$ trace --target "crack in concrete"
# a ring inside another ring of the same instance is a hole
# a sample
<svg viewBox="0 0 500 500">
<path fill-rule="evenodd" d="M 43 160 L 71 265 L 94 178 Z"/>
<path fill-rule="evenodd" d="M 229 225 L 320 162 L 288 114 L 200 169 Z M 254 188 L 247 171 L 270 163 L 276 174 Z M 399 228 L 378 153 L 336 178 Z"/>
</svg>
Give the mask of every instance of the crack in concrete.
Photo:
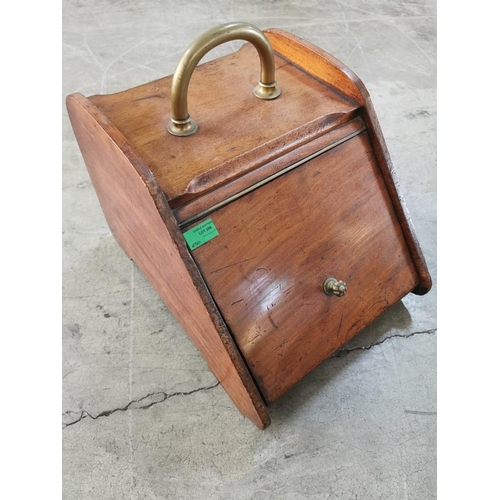
<svg viewBox="0 0 500 500">
<path fill-rule="evenodd" d="M 361 350 L 367 350 L 372 348 L 372 347 L 380 345 L 391 339 L 396 338 L 409 338 L 418 335 L 431 335 L 436 333 L 437 329 L 432 329 L 421 331 L 419 331 L 407 334 L 396 334 L 389 336 L 385 338 L 380 341 L 372 343 L 367 346 L 358 346 L 339 350 L 331 356 L 331 358 L 338 357 L 343 357 L 350 353 L 354 351 Z"/>
<path fill-rule="evenodd" d="M 185 392 L 177 392 L 169 394 L 163 391 L 155 392 L 135 400 L 130 401 L 127 405 L 110 410 L 103 411 L 95 416 L 85 410 L 77 412 L 73 411 L 67 411 L 62 415 L 79 414 L 77 419 L 68 423 L 63 423 L 63 429 L 73 425 L 88 417 L 94 420 L 103 417 L 107 417 L 117 412 L 124 412 L 133 409 L 147 409 L 157 404 L 162 403 L 168 399 L 178 396 L 187 396 L 198 392 L 211 390 L 221 384 L 218 382 L 213 385 L 199 388 Z M 431 329 L 429 330 L 419 331 L 408 334 L 394 334 L 367 346 L 360 346 L 338 350 L 335 354 L 330 357 L 343 357 L 354 351 L 361 350 L 367 350 L 380 345 L 393 338 L 409 338 L 418 335 L 431 334 L 435 334 L 438 329 Z M 145 400 L 149 400 L 146 404 L 139 404 Z M 151 400 L 151 398 L 160 398 L 156 399 Z"/>
<path fill-rule="evenodd" d="M 124 412 L 133 409 L 147 409 L 155 405 L 163 402 L 173 397 L 191 395 L 198 392 L 211 390 L 221 384 L 218 382 L 213 385 L 199 388 L 185 392 L 177 392 L 169 394 L 163 391 L 155 392 L 135 400 L 130 401 L 127 405 L 110 410 L 105 410 L 94 416 L 86 410 L 76 412 L 74 411 L 67 411 L 62 415 L 79 414 L 79 418 L 69 423 L 63 423 L 63 429 L 73 425 L 88 417 L 94 420 L 103 417 L 107 417 L 117 412 Z M 140 403 L 146 400 L 148 400 L 148 402 L 141 405 Z M 152 402 L 150 398 L 156 398 L 152 400 Z"/>
<path fill-rule="evenodd" d="M 406 409 L 403 411 L 407 414 L 422 415 L 437 415 L 437 411 L 426 411 L 410 410 Z"/>
</svg>

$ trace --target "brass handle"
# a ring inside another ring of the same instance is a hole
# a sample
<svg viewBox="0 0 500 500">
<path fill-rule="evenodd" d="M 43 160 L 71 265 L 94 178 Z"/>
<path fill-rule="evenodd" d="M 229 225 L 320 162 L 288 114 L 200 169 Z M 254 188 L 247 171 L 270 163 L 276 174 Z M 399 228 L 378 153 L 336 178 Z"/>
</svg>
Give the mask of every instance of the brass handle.
<svg viewBox="0 0 500 500">
<path fill-rule="evenodd" d="M 344 281 L 338 280 L 330 277 L 325 280 L 323 284 L 323 288 L 324 292 L 328 295 L 335 295 L 340 297 L 344 295 L 347 291 L 347 285 Z"/>
<path fill-rule="evenodd" d="M 172 116 L 167 129 L 170 134 L 177 136 L 188 136 L 196 133 L 198 129 L 197 123 L 189 116 L 187 102 L 187 92 L 190 79 L 195 68 L 204 55 L 213 48 L 223 43 L 239 39 L 248 41 L 254 45 L 260 57 L 261 67 L 261 75 L 259 83 L 253 90 L 254 95 L 259 98 L 268 100 L 277 98 L 281 92 L 275 81 L 275 67 L 273 50 L 267 38 L 258 28 L 250 24 L 241 22 L 235 22 L 220 25 L 205 32 L 192 42 L 181 57 L 173 76 L 171 90 L 171 108 Z"/>
</svg>

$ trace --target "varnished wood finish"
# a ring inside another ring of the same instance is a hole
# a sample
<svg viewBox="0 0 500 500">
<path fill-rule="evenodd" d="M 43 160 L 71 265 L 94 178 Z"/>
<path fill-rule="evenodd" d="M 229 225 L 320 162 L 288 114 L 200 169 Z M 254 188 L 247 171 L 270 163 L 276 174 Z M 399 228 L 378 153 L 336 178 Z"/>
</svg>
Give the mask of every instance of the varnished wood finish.
<svg viewBox="0 0 500 500">
<path fill-rule="evenodd" d="M 238 52 L 197 67 L 189 87 L 189 110 L 201 129 L 191 137 L 173 137 L 165 131 L 170 117 L 170 76 L 112 95 L 68 96 L 68 110 L 82 153 L 111 230 L 129 257 L 135 261 L 204 356 L 208 364 L 242 413 L 263 429 L 270 421 L 259 387 L 268 403 L 274 400 L 406 293 L 425 294 L 433 285 L 397 183 L 396 176 L 368 92 L 356 75 L 331 55 L 293 35 L 275 29 L 265 32 L 275 52 L 277 82 L 283 94 L 275 101 L 260 101 L 251 94 L 258 77 L 259 59 L 252 45 L 244 45 Z M 201 219 L 208 208 L 220 235 L 190 254 L 178 225 L 194 217 Z M 329 145 L 348 136 L 348 141 L 222 207 L 223 202 Z M 348 282 L 348 292 L 343 298 L 325 296 L 321 284 L 329 276 Z"/>
<path fill-rule="evenodd" d="M 367 93 L 365 88 L 361 81 L 350 69 L 337 59 L 311 43 L 297 36 L 278 29 L 267 29 L 265 33 L 276 53 L 307 73 L 324 82 L 355 102 L 359 104 L 363 104 Z"/>
<path fill-rule="evenodd" d="M 272 402 L 373 320 L 417 285 L 418 277 L 381 174 L 373 155 L 368 137 L 364 133 L 292 171 L 212 214 L 219 236 L 192 252 L 221 311 L 267 402 Z M 349 292 L 342 298 L 326 296 L 322 288 L 323 282 L 330 276 L 347 282 Z"/>
<path fill-rule="evenodd" d="M 385 181 L 419 276 L 419 283 L 412 292 L 419 295 L 427 293 L 432 288 L 432 281 L 411 220 L 398 184 L 397 177 L 375 112 L 368 91 L 360 79 L 346 66 L 333 56 L 309 42 L 289 33 L 276 29 L 270 29 L 265 32 L 275 51 L 301 69 L 341 92 L 361 105 L 360 114 L 366 124 L 378 163 Z"/>
<path fill-rule="evenodd" d="M 236 53 L 199 66 L 194 73 L 189 88 L 189 111 L 201 128 L 194 136 L 178 138 L 165 133 L 170 115 L 170 76 L 114 95 L 94 96 L 89 98 L 123 134 L 149 167 L 166 195 L 172 207 L 176 207 L 195 197 L 228 181 L 251 169 L 256 168 L 307 142 L 324 133 L 323 129 L 345 121 L 345 115 L 350 115 L 358 106 L 276 55 L 276 79 L 282 91 L 280 98 L 270 101 L 259 100 L 252 93 L 260 66 L 258 54 L 250 44 L 246 44 Z"/>
<path fill-rule="evenodd" d="M 329 131 L 326 127 L 324 135 L 320 135 L 314 141 L 303 144 L 256 169 L 249 171 L 229 183 L 223 184 L 207 193 L 180 207 L 174 211 L 174 215 L 181 224 L 190 218 L 207 210 L 249 188 L 269 177 L 294 164 L 305 159 L 309 156 L 328 146 L 344 139 L 365 129 L 364 123 L 357 117 L 344 125 L 340 125 Z"/>
<path fill-rule="evenodd" d="M 271 29 L 264 31 L 275 51 L 277 80 L 284 94 L 276 101 L 258 101 L 251 92 L 259 65 L 258 55 L 250 44 L 244 45 L 241 50 L 233 54 L 202 65 L 194 73 L 189 92 L 190 106 L 200 125 L 200 130 L 196 135 L 186 138 L 173 137 L 165 133 L 170 111 L 170 76 L 114 95 L 97 95 L 89 98 L 124 135 L 152 171 L 173 208 L 181 208 L 177 216 L 180 221 L 192 214 L 192 207 L 206 205 L 208 198 L 193 205 L 188 209 L 184 205 L 202 195 L 221 188 L 242 175 L 275 160 L 308 142 L 357 113 L 363 118 L 371 138 L 377 160 L 383 174 L 420 278 L 414 293 L 425 294 L 433 285 L 410 218 L 398 186 L 397 178 L 367 90 L 357 76 L 347 67 L 334 57 L 305 40 L 280 30 Z"/>
<path fill-rule="evenodd" d="M 107 221 L 115 237 L 126 253 L 139 267 L 204 356 L 209 366 L 240 411 L 260 428 L 264 428 L 271 422 L 261 397 L 219 313 L 187 248 L 165 197 L 147 166 L 113 124 L 88 100 L 79 94 L 73 94 L 67 98 L 68 112 L 83 156 Z"/>
<path fill-rule="evenodd" d="M 419 284 L 411 291 L 417 295 L 425 295 L 432 287 L 432 279 L 415 232 L 414 226 L 407 209 L 406 204 L 400 190 L 397 174 L 394 168 L 377 118 L 370 97 L 366 97 L 362 114 L 370 135 L 375 155 L 379 163 L 387 187 L 391 196 L 395 210 L 398 216 L 399 222 L 404 233 L 411 255 L 419 276 Z"/>
</svg>

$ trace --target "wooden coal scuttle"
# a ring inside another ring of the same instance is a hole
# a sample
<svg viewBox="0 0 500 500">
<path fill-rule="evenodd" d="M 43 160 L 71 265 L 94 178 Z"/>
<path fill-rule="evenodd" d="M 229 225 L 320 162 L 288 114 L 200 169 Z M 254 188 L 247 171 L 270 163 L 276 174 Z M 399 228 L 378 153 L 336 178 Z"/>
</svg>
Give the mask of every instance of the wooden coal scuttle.
<svg viewBox="0 0 500 500">
<path fill-rule="evenodd" d="M 68 96 L 67 104 L 72 126 L 108 224 L 123 250 L 139 267 L 203 355 L 207 363 L 240 411 L 262 429 L 270 423 L 267 407 L 407 293 L 424 294 L 431 288 L 431 279 L 398 188 L 387 149 L 367 91 L 361 81 L 338 60 L 308 42 L 276 28 L 262 32 L 247 23 L 229 23 L 203 33 L 185 52 L 174 75 L 112 95 L 97 95 L 87 98 L 78 93 Z M 195 67 L 206 52 L 224 42 L 238 39 L 249 41 L 235 53 Z"/>
</svg>

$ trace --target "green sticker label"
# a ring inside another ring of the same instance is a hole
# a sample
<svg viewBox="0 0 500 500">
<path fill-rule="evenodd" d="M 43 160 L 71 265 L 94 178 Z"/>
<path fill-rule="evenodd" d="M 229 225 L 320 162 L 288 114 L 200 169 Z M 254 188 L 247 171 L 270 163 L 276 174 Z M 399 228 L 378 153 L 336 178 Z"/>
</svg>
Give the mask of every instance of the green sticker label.
<svg viewBox="0 0 500 500">
<path fill-rule="evenodd" d="M 190 249 L 193 250 L 204 244 L 220 234 L 217 230 L 211 219 L 209 219 L 183 233 L 185 239 Z"/>
</svg>

